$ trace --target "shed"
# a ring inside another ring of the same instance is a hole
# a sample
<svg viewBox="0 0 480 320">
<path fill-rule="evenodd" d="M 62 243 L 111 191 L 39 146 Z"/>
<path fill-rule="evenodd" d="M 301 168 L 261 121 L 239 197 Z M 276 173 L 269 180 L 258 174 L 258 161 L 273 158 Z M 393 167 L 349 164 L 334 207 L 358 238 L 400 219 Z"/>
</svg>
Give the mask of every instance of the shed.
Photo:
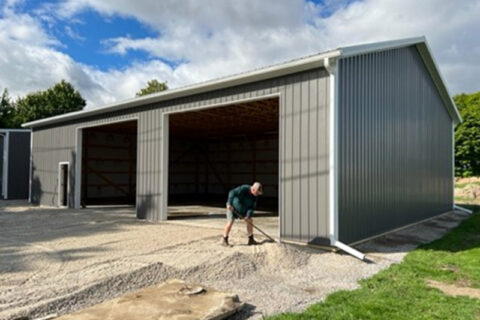
<svg viewBox="0 0 480 320">
<path fill-rule="evenodd" d="M 340 246 L 357 242 L 452 210 L 454 206 L 454 149 L 453 128 L 461 120 L 424 37 L 419 37 L 344 47 L 276 65 L 219 79 L 24 124 L 33 130 L 31 202 L 80 208 L 86 205 L 119 203 L 135 205 L 138 218 L 156 221 L 168 219 L 170 202 L 193 202 L 220 198 L 224 203 L 229 187 L 258 180 L 264 183 L 264 197 L 261 204 L 272 206 L 279 216 L 279 235 L 281 239 L 305 243 Z"/>
<path fill-rule="evenodd" d="M 30 163 L 30 136 L 31 134 L 29 129 L 0 129 L 0 167 L 1 199 L 28 199 L 29 195 Z"/>
</svg>

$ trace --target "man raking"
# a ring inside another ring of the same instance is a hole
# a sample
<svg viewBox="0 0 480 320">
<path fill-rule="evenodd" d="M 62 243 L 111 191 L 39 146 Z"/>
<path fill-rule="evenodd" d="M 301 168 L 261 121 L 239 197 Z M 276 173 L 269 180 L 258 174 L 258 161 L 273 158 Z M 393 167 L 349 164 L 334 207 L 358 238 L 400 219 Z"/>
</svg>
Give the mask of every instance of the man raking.
<svg viewBox="0 0 480 320">
<path fill-rule="evenodd" d="M 248 238 L 248 245 L 257 245 L 258 243 L 254 240 L 253 233 L 253 215 L 256 208 L 257 200 L 258 196 L 262 194 L 262 184 L 256 181 L 253 185 L 242 185 L 232 189 L 229 193 L 227 203 L 227 214 L 226 212 L 227 222 L 224 229 L 224 233 L 222 241 L 222 245 L 229 246 L 228 237 L 234 222 L 235 218 L 243 218 L 246 223 Z"/>
</svg>

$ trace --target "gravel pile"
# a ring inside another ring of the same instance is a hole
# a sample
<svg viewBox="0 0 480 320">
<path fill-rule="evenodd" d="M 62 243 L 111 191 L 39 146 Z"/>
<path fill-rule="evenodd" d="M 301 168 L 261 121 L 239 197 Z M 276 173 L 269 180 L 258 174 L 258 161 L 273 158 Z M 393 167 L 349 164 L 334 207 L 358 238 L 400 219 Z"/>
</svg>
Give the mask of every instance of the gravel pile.
<svg viewBox="0 0 480 320">
<path fill-rule="evenodd" d="M 233 319 L 260 319 L 265 315 L 288 311 L 298 311 L 325 298 L 329 293 L 343 289 L 349 290 L 357 287 L 358 280 L 371 276 L 394 263 L 401 261 L 407 252 L 419 243 L 429 241 L 442 235 L 466 216 L 458 213 L 440 217 L 434 221 L 365 243 L 358 247 L 368 254 L 373 263 L 365 263 L 345 254 L 328 252 L 310 248 L 279 243 L 265 243 L 259 246 L 246 246 L 243 232 L 237 228 L 231 236 L 232 248 L 220 247 L 218 231 L 206 229 L 164 224 L 142 224 L 130 218 L 123 220 L 123 216 L 117 216 L 115 224 L 110 217 L 101 217 L 101 212 L 82 211 L 82 215 L 72 217 L 59 211 L 37 210 L 33 213 L 22 212 L 20 216 L 0 213 L 0 308 L 0 319 L 14 319 L 21 316 L 33 318 L 55 313 L 66 314 L 113 298 L 125 293 L 175 278 L 206 285 L 221 291 L 235 293 L 247 304 Z M 48 225 L 51 213 L 57 215 L 52 225 Z M 91 225 L 93 215 L 98 222 Z M 45 227 L 50 229 L 45 235 Z"/>
</svg>

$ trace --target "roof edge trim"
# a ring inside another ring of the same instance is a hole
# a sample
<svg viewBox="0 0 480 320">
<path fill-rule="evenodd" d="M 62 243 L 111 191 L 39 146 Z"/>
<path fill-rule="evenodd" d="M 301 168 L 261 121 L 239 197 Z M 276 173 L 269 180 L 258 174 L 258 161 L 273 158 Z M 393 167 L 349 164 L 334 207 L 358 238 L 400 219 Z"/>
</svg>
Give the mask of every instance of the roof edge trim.
<svg viewBox="0 0 480 320">
<path fill-rule="evenodd" d="M 170 90 L 138 98 L 126 100 L 101 107 L 78 111 L 25 123 L 21 127 L 32 127 L 43 126 L 59 122 L 121 110 L 137 106 L 160 102 L 191 95 L 203 93 L 209 91 L 222 89 L 230 87 L 281 76 L 303 71 L 323 66 L 324 58 L 335 57 L 339 57 L 341 53 L 340 50 L 332 50 L 305 58 L 295 60 L 288 62 L 235 75 Z"/>
<path fill-rule="evenodd" d="M 427 41 L 425 41 L 416 45 L 416 47 L 420 55 L 424 62 L 426 68 L 430 74 L 433 81 L 448 112 L 456 125 L 457 125 L 463 122 L 462 118 L 457 108 L 447 87 L 443 77 L 433 56 L 429 45 Z"/>
<path fill-rule="evenodd" d="M 415 37 L 369 44 L 356 45 L 341 48 L 342 53 L 340 58 L 346 58 L 363 54 L 381 51 L 396 49 L 404 47 L 412 46 L 416 47 L 438 91 L 444 105 L 455 124 L 456 125 L 462 122 L 461 116 L 450 94 L 436 62 L 433 56 L 432 51 L 425 36 L 421 36 L 419 37 Z"/>
</svg>

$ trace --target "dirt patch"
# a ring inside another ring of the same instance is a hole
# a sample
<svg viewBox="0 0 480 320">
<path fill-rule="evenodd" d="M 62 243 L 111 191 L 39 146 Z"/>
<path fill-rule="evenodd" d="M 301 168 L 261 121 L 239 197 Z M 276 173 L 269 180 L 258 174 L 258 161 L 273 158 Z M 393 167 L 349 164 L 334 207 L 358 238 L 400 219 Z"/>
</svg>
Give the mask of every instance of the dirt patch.
<svg viewBox="0 0 480 320">
<path fill-rule="evenodd" d="M 455 191 L 455 195 L 460 201 L 464 200 L 468 200 L 474 203 L 480 203 L 480 177 L 473 177 L 469 178 L 456 178 L 455 181 L 456 186 Z"/>
<path fill-rule="evenodd" d="M 480 289 L 463 286 L 460 284 L 448 284 L 441 282 L 432 280 L 428 280 L 428 286 L 438 289 L 447 295 L 454 296 L 466 296 L 472 298 L 480 299 Z"/>
<path fill-rule="evenodd" d="M 237 296 L 227 293 L 219 292 L 213 289 L 198 285 L 185 283 L 184 281 L 173 279 L 161 284 L 153 286 L 127 294 L 117 298 L 72 314 L 60 317 L 59 320 L 103 319 L 162 320 L 224 319 L 235 312 L 242 307 L 242 303 L 239 301 Z"/>
<path fill-rule="evenodd" d="M 448 271 L 454 273 L 458 272 L 459 270 L 460 269 L 456 266 L 454 265 L 446 265 L 440 268 L 440 270 L 444 271 Z"/>
</svg>

